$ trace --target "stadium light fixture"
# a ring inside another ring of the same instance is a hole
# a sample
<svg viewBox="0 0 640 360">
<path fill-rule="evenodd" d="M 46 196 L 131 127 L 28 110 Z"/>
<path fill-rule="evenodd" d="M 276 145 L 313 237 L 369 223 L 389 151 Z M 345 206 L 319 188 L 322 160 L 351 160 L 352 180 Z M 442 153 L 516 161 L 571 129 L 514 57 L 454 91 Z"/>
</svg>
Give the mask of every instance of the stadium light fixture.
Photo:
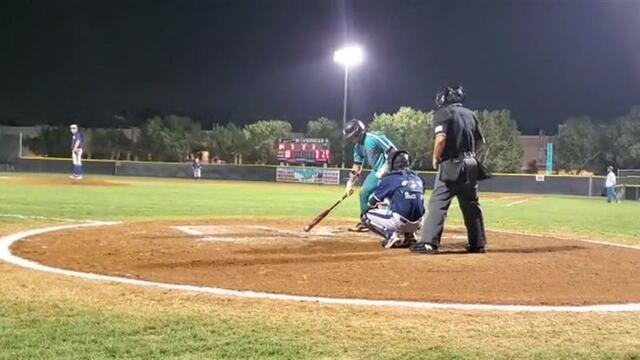
<svg viewBox="0 0 640 360">
<path fill-rule="evenodd" d="M 345 70 L 344 74 L 344 88 L 343 111 L 343 128 L 346 126 L 347 110 L 348 86 L 349 68 L 358 65 L 363 62 L 364 54 L 362 48 L 357 45 L 349 45 L 351 46 L 346 46 L 334 52 L 333 60 L 337 63 L 343 65 Z M 345 153 L 346 148 L 343 141 L 342 152 L 342 167 L 344 167 L 346 154 Z"/>
<path fill-rule="evenodd" d="M 359 65 L 363 60 L 364 55 L 361 47 L 357 45 L 353 45 L 349 46 L 346 46 L 334 52 L 334 56 L 333 58 L 334 62 L 344 65 L 346 67 L 350 67 Z"/>
</svg>

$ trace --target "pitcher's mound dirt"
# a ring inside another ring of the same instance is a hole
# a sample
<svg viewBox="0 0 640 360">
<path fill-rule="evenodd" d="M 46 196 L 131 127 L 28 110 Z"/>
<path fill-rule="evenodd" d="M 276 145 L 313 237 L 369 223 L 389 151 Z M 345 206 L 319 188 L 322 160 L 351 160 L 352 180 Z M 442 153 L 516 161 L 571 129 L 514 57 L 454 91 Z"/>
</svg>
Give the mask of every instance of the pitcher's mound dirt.
<svg viewBox="0 0 640 360">
<path fill-rule="evenodd" d="M 375 235 L 347 233 L 345 223 L 329 222 L 310 234 L 302 233 L 303 222 L 256 220 L 212 220 L 207 222 L 154 222 L 123 224 L 108 227 L 80 229 L 37 236 L 15 244 L 13 250 L 17 255 L 55 267 L 163 282 L 291 294 L 334 297 L 471 303 L 518 304 L 555 304 L 574 305 L 608 303 L 640 302 L 640 251 L 577 241 L 489 232 L 488 254 L 464 254 L 464 233 L 459 230 L 446 230 L 442 254 L 436 256 L 414 255 L 403 249 L 387 250 L 381 248 Z"/>
</svg>

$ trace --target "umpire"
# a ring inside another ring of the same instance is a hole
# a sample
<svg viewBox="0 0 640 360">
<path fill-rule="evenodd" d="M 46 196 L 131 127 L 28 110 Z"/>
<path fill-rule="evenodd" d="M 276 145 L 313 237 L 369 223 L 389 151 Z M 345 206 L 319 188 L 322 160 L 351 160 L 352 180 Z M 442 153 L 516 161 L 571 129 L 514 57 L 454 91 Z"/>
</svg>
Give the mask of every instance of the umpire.
<svg viewBox="0 0 640 360">
<path fill-rule="evenodd" d="M 471 253 L 484 253 L 486 239 L 482 212 L 480 206 L 477 191 L 477 181 L 484 179 L 488 176 L 475 156 L 476 144 L 484 143 L 484 139 L 479 127 L 477 118 L 472 111 L 463 106 L 465 96 L 463 88 L 459 85 L 447 87 L 436 94 L 435 103 L 438 108 L 434 115 L 435 138 L 433 156 L 433 166 L 437 171 L 434 189 L 428 204 L 428 214 L 422 231 L 421 240 L 410 248 L 410 252 L 426 254 L 437 254 L 439 248 L 447 212 L 453 198 L 457 197 L 464 218 L 464 222 L 467 229 L 468 243 L 466 250 Z"/>
</svg>

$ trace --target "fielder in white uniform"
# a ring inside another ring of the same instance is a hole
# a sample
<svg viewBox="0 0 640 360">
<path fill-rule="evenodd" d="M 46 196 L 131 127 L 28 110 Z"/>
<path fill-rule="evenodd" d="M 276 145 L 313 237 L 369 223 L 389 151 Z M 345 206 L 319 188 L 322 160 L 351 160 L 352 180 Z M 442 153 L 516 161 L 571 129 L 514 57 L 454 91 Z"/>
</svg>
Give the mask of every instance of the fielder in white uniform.
<svg viewBox="0 0 640 360">
<path fill-rule="evenodd" d="M 201 180 L 202 176 L 202 165 L 199 158 L 195 156 L 192 166 L 194 180 L 198 181 Z"/>
<path fill-rule="evenodd" d="M 615 187 L 617 184 L 617 179 L 614 170 L 613 166 L 607 166 L 607 175 L 605 185 L 607 198 L 607 202 L 615 201 L 619 203 L 620 200 L 616 192 Z"/>
</svg>

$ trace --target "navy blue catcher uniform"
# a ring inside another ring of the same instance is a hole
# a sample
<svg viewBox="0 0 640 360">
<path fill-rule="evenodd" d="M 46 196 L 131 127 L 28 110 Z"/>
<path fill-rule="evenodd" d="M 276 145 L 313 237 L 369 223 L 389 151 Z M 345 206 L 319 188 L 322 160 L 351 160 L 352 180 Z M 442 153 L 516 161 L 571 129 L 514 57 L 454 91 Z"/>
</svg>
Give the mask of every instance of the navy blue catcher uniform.
<svg viewBox="0 0 640 360">
<path fill-rule="evenodd" d="M 378 186 L 369 200 L 369 209 L 362 216 L 362 222 L 372 231 L 384 237 L 381 243 L 385 248 L 408 247 L 415 241 L 415 232 L 419 227 L 425 212 L 424 201 L 424 190 L 422 178 L 408 168 L 410 162 L 408 154 L 404 151 L 398 151 L 390 154 L 388 167 L 391 171 L 382 177 Z M 377 208 L 386 201 L 390 202 L 388 207 Z M 404 238 L 399 237 L 398 233 L 404 234 Z"/>
</svg>

